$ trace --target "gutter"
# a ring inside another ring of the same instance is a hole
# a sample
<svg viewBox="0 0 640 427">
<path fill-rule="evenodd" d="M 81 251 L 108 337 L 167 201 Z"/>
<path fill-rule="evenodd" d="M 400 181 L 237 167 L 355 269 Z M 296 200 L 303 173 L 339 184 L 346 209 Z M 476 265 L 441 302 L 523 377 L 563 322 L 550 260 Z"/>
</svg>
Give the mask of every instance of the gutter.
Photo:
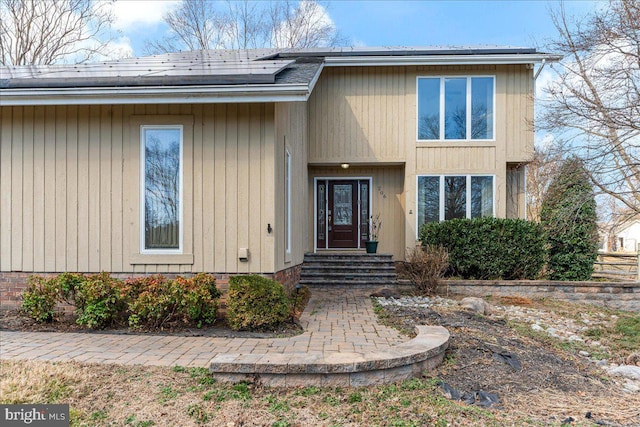
<svg viewBox="0 0 640 427">
<path fill-rule="evenodd" d="M 540 53 L 541 54 L 481 55 L 443 55 L 421 56 L 388 56 L 366 57 L 327 57 L 325 60 L 325 66 L 398 66 L 421 65 L 490 65 L 513 64 L 527 64 L 558 61 L 563 57 L 559 55 Z"/>
<path fill-rule="evenodd" d="M 0 106 L 51 105 L 87 105 L 110 104 L 139 104 L 221 103 L 285 102 L 294 102 L 305 101 L 309 98 L 312 87 L 304 84 L 290 84 L 276 85 L 235 85 L 219 86 L 215 85 L 197 86 L 167 86 L 125 87 L 114 88 L 104 87 L 44 88 L 28 88 L 0 89 Z M 318 74 L 313 81 L 317 81 Z"/>
</svg>

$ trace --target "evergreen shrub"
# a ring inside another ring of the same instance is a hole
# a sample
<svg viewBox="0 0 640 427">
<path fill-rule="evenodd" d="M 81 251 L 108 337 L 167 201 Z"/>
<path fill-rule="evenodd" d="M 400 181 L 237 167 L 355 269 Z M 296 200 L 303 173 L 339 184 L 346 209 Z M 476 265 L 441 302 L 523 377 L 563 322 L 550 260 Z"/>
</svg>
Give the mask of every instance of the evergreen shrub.
<svg viewBox="0 0 640 427">
<path fill-rule="evenodd" d="M 426 224 L 420 228 L 419 238 L 424 248 L 430 245 L 444 247 L 449 255 L 449 276 L 459 276 L 465 279 L 502 279 L 506 280 L 527 279 L 537 279 L 546 261 L 546 253 L 544 231 L 539 224 L 519 219 L 504 219 L 488 217 L 469 219 L 457 219 Z"/>
<path fill-rule="evenodd" d="M 291 315 L 290 303 L 281 284 L 273 280 L 257 275 L 232 276 L 229 281 L 229 289 L 227 297 L 227 319 L 230 327 L 235 330 L 246 329 L 265 329 L 286 321 Z"/>
</svg>

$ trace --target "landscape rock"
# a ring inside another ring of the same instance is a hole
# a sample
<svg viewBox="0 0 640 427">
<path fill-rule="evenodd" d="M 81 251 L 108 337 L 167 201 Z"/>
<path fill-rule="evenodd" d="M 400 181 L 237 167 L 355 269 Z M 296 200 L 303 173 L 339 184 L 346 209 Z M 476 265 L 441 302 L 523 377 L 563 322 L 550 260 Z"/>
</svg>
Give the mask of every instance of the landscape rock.
<svg viewBox="0 0 640 427">
<path fill-rule="evenodd" d="M 372 293 L 370 296 L 372 297 L 391 298 L 400 298 L 401 296 L 400 292 L 398 290 L 387 288 L 380 288 Z"/>
<path fill-rule="evenodd" d="M 625 360 L 625 364 L 627 365 L 631 365 L 640 366 L 640 351 L 636 351 L 628 356 Z"/>
<path fill-rule="evenodd" d="M 460 302 L 460 307 L 464 309 L 470 310 L 476 314 L 482 315 L 486 315 L 491 313 L 492 309 L 491 305 L 484 300 L 480 298 L 474 297 L 464 297 Z"/>
<path fill-rule="evenodd" d="M 622 377 L 640 381 L 640 367 L 636 366 L 628 365 L 622 365 L 608 369 L 608 373 L 613 376 L 620 376 Z"/>
<path fill-rule="evenodd" d="M 579 351 L 579 355 L 585 357 L 589 357 L 590 355 L 591 354 L 585 351 Z"/>
<path fill-rule="evenodd" d="M 623 386 L 623 390 L 631 393 L 635 393 L 640 392 L 640 382 L 628 381 Z"/>
</svg>

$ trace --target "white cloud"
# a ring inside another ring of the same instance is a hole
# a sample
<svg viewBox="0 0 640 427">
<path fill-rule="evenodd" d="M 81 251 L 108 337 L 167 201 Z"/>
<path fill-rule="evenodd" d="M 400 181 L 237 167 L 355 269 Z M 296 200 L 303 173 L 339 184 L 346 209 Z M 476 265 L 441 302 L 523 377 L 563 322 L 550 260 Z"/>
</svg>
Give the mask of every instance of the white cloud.
<svg viewBox="0 0 640 427">
<path fill-rule="evenodd" d="M 152 25 L 161 22 L 165 13 L 178 5 L 181 1 L 169 0 L 117 0 L 112 6 L 115 17 L 114 28 L 121 30 L 125 30 L 137 25 Z"/>
<path fill-rule="evenodd" d="M 543 151 L 548 151 L 555 146 L 556 142 L 554 134 L 548 133 L 543 133 L 537 132 L 535 135 L 535 139 L 534 143 L 536 147 Z"/>
<path fill-rule="evenodd" d="M 535 83 L 535 96 L 537 101 L 543 101 L 548 100 L 549 96 L 546 90 L 558 80 L 557 74 L 549 68 L 553 65 L 548 64 L 540 73 Z"/>
</svg>

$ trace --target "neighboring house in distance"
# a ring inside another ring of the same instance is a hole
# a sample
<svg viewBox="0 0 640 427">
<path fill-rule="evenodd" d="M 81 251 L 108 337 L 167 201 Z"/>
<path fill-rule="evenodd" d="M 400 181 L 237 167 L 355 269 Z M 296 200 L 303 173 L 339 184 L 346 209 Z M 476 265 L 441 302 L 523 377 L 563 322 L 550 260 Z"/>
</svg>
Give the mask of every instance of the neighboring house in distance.
<svg viewBox="0 0 640 427">
<path fill-rule="evenodd" d="M 109 271 L 115 274 L 212 272 L 223 281 L 235 273 L 260 273 L 295 283 L 305 252 L 363 248 L 368 232 L 368 218 L 379 213 L 382 221 L 379 250 L 403 259 L 406 248 L 415 245 L 420 224 L 460 217 L 525 217 L 524 170 L 533 153 L 534 65 L 560 58 L 531 48 L 498 47 L 366 48 L 186 52 L 92 64 L 0 68 L 0 284 L 23 281 L 28 273 Z"/>
<path fill-rule="evenodd" d="M 630 217 L 626 217 L 607 227 L 608 231 L 603 237 L 603 244 L 601 249 L 606 252 L 616 251 L 619 252 L 637 252 L 640 241 L 640 217 L 636 216 Z"/>
</svg>

